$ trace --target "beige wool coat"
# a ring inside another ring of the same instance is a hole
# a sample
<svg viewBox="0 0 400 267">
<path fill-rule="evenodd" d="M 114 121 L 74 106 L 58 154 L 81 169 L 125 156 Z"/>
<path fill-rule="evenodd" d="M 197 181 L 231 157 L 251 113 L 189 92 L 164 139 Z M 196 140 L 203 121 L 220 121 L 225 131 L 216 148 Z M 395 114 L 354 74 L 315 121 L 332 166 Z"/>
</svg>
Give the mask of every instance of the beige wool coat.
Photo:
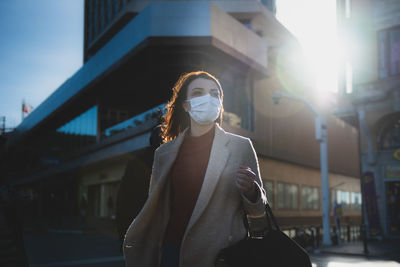
<svg viewBox="0 0 400 267">
<path fill-rule="evenodd" d="M 260 175 L 257 157 L 250 139 L 226 132 L 216 123 L 215 134 L 203 183 L 191 217 L 182 240 L 180 254 L 180 267 L 212 267 L 218 253 L 221 249 L 237 242 L 246 236 L 246 230 L 243 223 L 244 210 L 250 215 L 258 216 L 264 213 L 266 200 L 265 192 L 262 188 L 262 182 Z M 171 186 L 169 174 L 185 135 L 186 130 L 175 139 L 160 146 L 155 152 L 148 198 L 141 211 L 129 227 L 126 233 L 123 245 L 123 251 L 127 267 L 160 267 L 163 236 L 169 219 L 170 211 L 170 200 Z M 248 166 L 256 173 L 259 193 L 261 197 L 254 203 L 249 201 L 241 194 L 236 186 L 236 173 L 241 165 Z"/>
</svg>

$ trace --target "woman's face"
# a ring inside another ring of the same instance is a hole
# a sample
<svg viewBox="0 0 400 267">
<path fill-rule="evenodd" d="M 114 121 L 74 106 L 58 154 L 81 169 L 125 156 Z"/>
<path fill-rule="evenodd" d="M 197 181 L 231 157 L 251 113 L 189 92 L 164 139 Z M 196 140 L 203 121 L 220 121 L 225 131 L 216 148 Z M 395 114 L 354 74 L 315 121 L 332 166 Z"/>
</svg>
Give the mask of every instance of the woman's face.
<svg viewBox="0 0 400 267">
<path fill-rule="evenodd" d="M 192 98 L 199 97 L 209 93 L 211 96 L 216 98 L 220 100 L 221 102 L 221 97 L 220 92 L 218 88 L 218 85 L 213 80 L 202 78 L 195 78 L 188 86 L 186 100 L 190 100 Z M 190 111 L 190 102 L 186 101 L 182 104 L 184 108 L 187 112 Z"/>
</svg>

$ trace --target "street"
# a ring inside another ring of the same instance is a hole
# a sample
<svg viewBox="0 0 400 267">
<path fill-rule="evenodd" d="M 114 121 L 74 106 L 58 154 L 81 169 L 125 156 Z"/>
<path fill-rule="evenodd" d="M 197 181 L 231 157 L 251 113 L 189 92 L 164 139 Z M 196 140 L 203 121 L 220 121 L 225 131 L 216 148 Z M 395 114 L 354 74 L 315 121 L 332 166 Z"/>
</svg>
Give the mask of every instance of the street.
<svg viewBox="0 0 400 267">
<path fill-rule="evenodd" d="M 35 267 L 71 266 L 80 267 L 121 267 L 125 266 L 123 256 L 119 249 L 119 243 L 116 237 L 109 235 L 102 235 L 65 232 L 50 232 L 48 233 L 31 233 L 25 234 L 25 244 L 30 266 Z M 369 259 L 365 257 L 357 256 L 348 256 L 336 254 L 321 254 L 311 254 L 312 263 L 314 267 L 355 267 L 359 266 L 365 267 L 374 266 L 385 267 L 400 266 L 400 263 L 392 260 L 375 258 Z"/>
<path fill-rule="evenodd" d="M 34 267 L 77 266 L 93 267 L 95 266 L 104 267 L 124 267 L 124 260 L 122 254 L 119 250 L 119 243 L 116 237 L 105 235 L 87 234 L 64 232 L 51 232 L 47 233 L 33 233 L 25 234 L 24 238 L 25 242 L 25 246 L 30 266 Z"/>
<path fill-rule="evenodd" d="M 391 267 L 400 266 L 399 262 L 388 260 L 370 259 L 363 257 L 348 256 L 316 255 L 312 255 L 311 259 L 314 267 L 374 267 Z"/>
</svg>

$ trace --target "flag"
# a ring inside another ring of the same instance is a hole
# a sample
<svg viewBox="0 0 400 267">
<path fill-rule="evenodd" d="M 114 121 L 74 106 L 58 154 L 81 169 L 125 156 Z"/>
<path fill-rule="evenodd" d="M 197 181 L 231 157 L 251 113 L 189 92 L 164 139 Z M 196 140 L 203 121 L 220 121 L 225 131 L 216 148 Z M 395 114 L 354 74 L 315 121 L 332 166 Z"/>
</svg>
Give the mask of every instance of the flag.
<svg viewBox="0 0 400 267">
<path fill-rule="evenodd" d="M 23 102 L 22 107 L 22 112 L 26 114 L 28 114 L 32 112 L 33 108 L 31 105 L 25 102 Z"/>
</svg>

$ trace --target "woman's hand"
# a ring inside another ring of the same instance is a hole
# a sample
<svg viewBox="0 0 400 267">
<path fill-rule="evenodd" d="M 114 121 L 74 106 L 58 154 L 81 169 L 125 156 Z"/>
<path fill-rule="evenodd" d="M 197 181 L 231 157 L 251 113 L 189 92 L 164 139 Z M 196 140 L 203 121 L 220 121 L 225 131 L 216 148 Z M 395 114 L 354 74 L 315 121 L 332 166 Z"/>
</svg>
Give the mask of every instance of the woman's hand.
<svg viewBox="0 0 400 267">
<path fill-rule="evenodd" d="M 256 174 L 252 171 L 250 167 L 242 166 L 240 166 L 240 167 L 236 174 L 237 175 L 236 184 L 238 188 L 245 196 L 248 199 L 252 202 L 255 202 L 257 199 L 258 193 L 255 180 L 256 180 Z"/>
</svg>

